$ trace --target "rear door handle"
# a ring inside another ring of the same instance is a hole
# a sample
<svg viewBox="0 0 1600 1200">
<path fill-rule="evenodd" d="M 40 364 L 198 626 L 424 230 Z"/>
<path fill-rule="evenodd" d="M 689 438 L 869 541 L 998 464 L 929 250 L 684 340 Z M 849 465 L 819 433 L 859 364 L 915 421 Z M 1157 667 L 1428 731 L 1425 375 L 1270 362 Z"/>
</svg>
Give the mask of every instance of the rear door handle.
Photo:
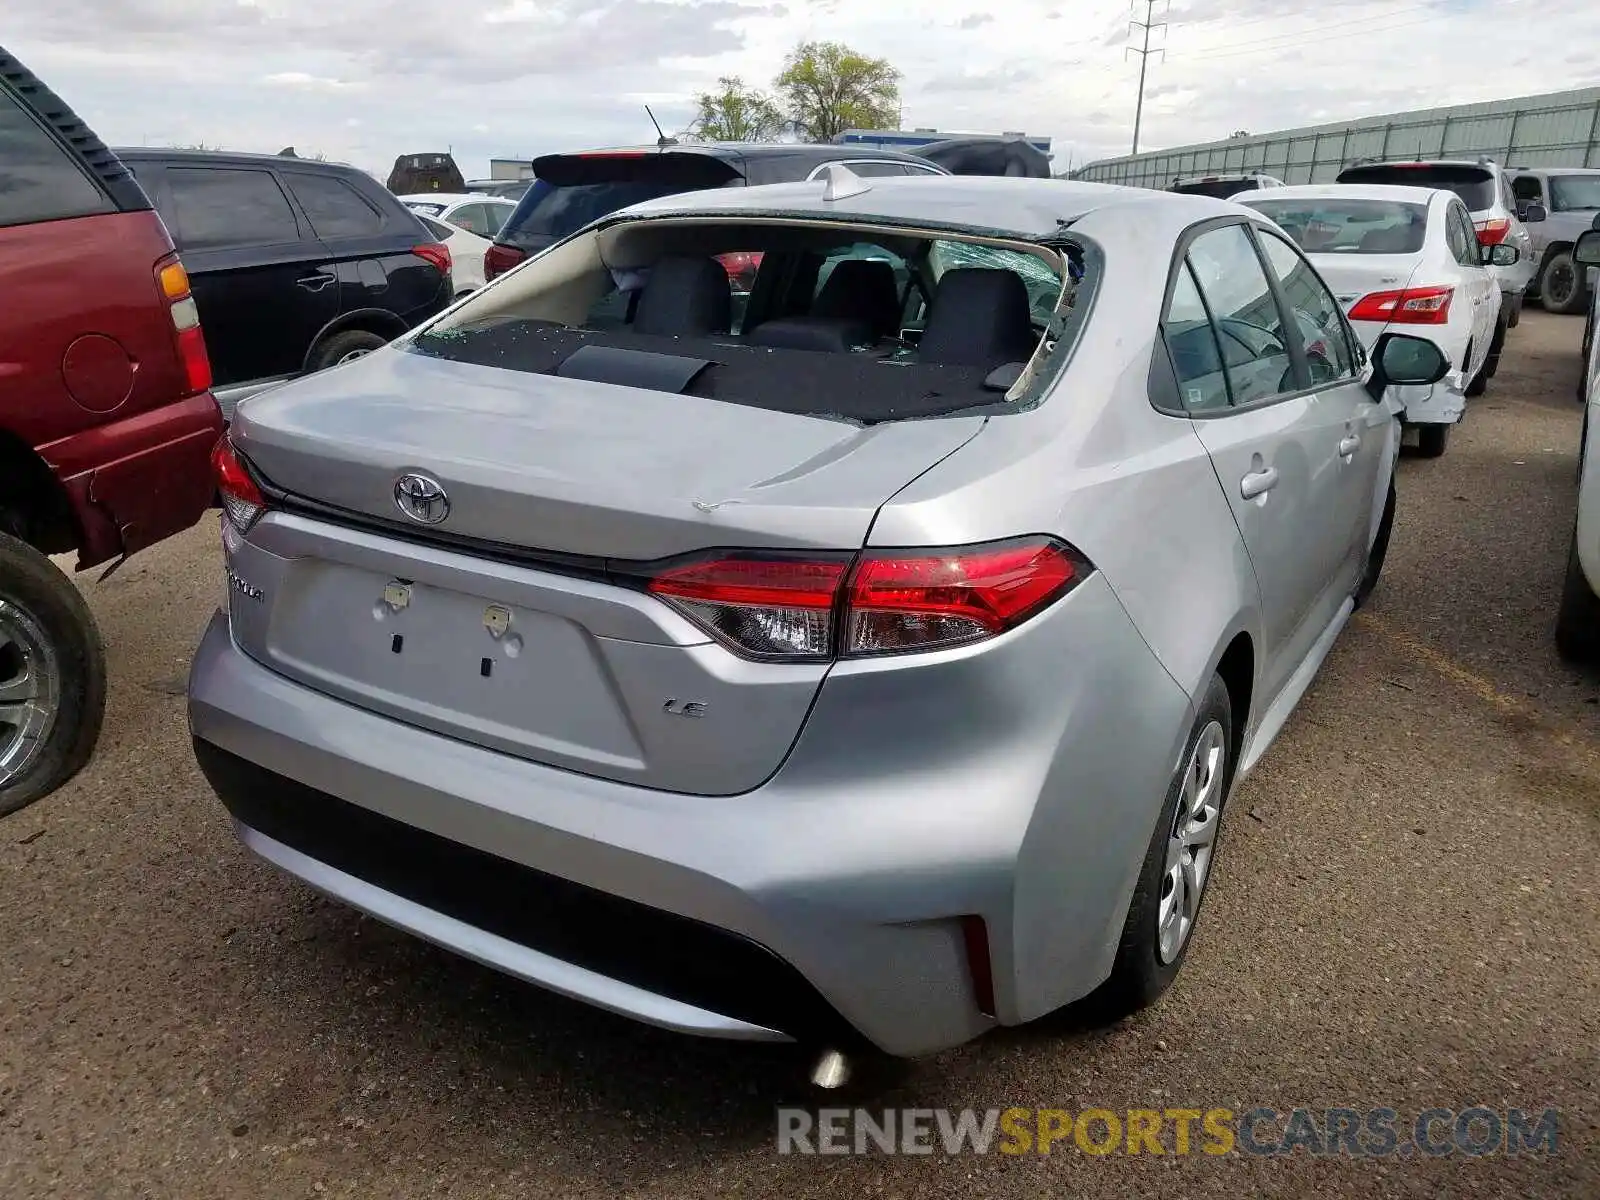
<svg viewBox="0 0 1600 1200">
<path fill-rule="evenodd" d="M 1339 453 L 1341 457 L 1348 457 L 1356 453 L 1360 446 L 1361 440 L 1358 434 L 1350 434 L 1343 438 L 1339 444 Z"/>
<path fill-rule="evenodd" d="M 1267 467 L 1265 469 L 1247 474 L 1240 481 L 1240 492 L 1243 499 L 1250 500 L 1263 495 L 1272 490 L 1278 484 L 1279 474 L 1275 467 Z"/>
<path fill-rule="evenodd" d="M 336 276 L 329 273 L 319 273 L 314 275 L 301 278 L 296 281 L 299 286 L 313 292 L 318 292 L 336 281 Z"/>
</svg>

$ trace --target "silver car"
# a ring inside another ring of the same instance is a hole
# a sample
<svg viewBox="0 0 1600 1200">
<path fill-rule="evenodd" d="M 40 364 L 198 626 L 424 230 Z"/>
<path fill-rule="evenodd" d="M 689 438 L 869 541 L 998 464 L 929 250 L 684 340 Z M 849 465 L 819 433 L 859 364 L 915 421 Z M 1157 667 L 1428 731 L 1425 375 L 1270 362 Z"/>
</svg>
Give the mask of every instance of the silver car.
<svg viewBox="0 0 1600 1200">
<path fill-rule="evenodd" d="M 1515 171 L 1511 183 L 1519 214 L 1527 222 L 1530 212 L 1545 219 L 1530 223 L 1535 273 L 1528 294 L 1536 297 L 1547 311 L 1569 314 L 1584 313 L 1588 306 L 1592 269 L 1579 267 L 1573 260 L 1573 250 L 1579 235 L 1591 229 L 1600 213 L 1600 168 L 1538 168 Z"/>
<path fill-rule="evenodd" d="M 1260 215 L 1223 201 L 1096 185 L 1014 178 L 858 178 L 836 166 L 819 181 L 673 196 L 619 212 L 555 245 L 389 348 L 249 401 L 216 454 L 229 599 L 204 636 L 191 672 L 189 715 L 198 760 L 250 849 L 329 895 L 513 976 L 647 1022 L 688 1033 L 925 1054 L 1093 995 L 1110 1013 L 1157 998 L 1182 965 L 1211 872 L 1228 789 L 1266 752 L 1381 566 L 1395 506 L 1392 478 L 1399 431 L 1384 385 L 1436 382 L 1448 367 L 1430 342 L 1389 334 L 1367 358 L 1327 289 L 1295 247 Z M 762 254 L 755 285 L 736 307 L 719 255 Z"/>
</svg>

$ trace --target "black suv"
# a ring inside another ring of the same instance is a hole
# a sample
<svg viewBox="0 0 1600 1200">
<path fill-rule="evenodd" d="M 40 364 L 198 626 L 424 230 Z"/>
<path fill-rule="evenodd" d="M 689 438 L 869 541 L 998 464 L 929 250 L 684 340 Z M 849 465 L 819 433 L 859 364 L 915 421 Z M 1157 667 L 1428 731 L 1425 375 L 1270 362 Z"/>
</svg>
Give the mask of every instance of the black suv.
<svg viewBox="0 0 1600 1200">
<path fill-rule="evenodd" d="M 154 203 L 182 257 L 198 307 L 215 379 L 214 393 L 228 417 L 239 401 L 269 385 L 369 352 L 443 309 L 452 298 L 450 252 L 379 182 L 354 167 L 279 156 L 130 148 L 116 151 Z"/>
<path fill-rule="evenodd" d="M 932 162 L 907 153 L 837 144 L 712 143 L 612 149 L 546 156 L 533 160 L 534 182 L 500 230 L 485 258 L 485 279 L 491 279 L 588 224 L 624 207 L 671 194 L 733 186 L 750 186 L 807 180 L 829 163 L 842 162 L 860 176 L 949 173 Z"/>
</svg>

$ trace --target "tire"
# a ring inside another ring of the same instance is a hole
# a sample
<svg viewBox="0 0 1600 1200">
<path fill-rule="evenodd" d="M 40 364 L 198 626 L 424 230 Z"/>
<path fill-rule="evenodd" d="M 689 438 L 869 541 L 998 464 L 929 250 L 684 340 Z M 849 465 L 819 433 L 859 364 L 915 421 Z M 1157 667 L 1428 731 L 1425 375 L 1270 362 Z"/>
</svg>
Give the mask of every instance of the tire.
<svg viewBox="0 0 1600 1200">
<path fill-rule="evenodd" d="M 29 711 L 14 707 L 0 721 L 0 816 L 12 814 L 62 786 L 90 760 L 102 726 L 106 696 L 106 666 L 102 640 L 93 616 L 72 581 L 31 546 L 6 534 L 0 534 L 0 693 L 0 705 L 4 705 L 8 683 L 15 693 L 44 704 Z M 20 732 L 23 721 L 33 721 L 43 732 L 43 742 L 32 752 L 21 749 Z M 41 660 L 54 660 L 41 672 Z"/>
<path fill-rule="evenodd" d="M 1539 291 L 1542 305 L 1546 311 L 1570 315 L 1583 312 L 1587 304 L 1586 272 L 1577 266 L 1570 248 L 1545 254 L 1539 282 Z"/>
<path fill-rule="evenodd" d="M 1215 864 L 1217 832 L 1234 776 L 1233 712 L 1229 693 L 1220 676 L 1213 676 L 1199 705 L 1198 714 L 1186 741 L 1181 767 L 1170 786 L 1140 872 L 1110 977 L 1089 999 L 1095 1019 L 1113 1022 L 1154 1002 L 1168 989 L 1180 970 L 1193 940 L 1193 932 Z M 1170 891 L 1168 856 L 1180 810 L 1180 799 L 1191 800 L 1196 793 L 1187 784 L 1202 777 L 1195 774 L 1197 759 L 1210 759 L 1201 775 L 1213 785 L 1200 791 L 1209 812 L 1210 837 L 1199 886 L 1188 909 L 1189 922 L 1174 945 L 1164 941 L 1160 919 L 1177 893 Z"/>
<path fill-rule="evenodd" d="M 1418 433 L 1418 452 L 1420 457 L 1429 458 L 1437 458 L 1445 453 L 1453 426 L 1448 424 L 1424 424 L 1416 426 Z"/>
<path fill-rule="evenodd" d="M 1391 481 L 1376 537 L 1370 550 L 1362 578 L 1353 597 L 1356 608 L 1360 608 L 1375 590 L 1382 572 L 1390 542 L 1397 504 L 1397 495 L 1394 485 Z"/>
<path fill-rule="evenodd" d="M 1582 572 L 1575 537 L 1569 555 L 1563 589 L 1556 622 L 1555 639 L 1558 652 L 1566 661 L 1582 664 L 1600 664 L 1600 602 Z"/>
<path fill-rule="evenodd" d="M 1497 325 L 1485 363 L 1483 373 L 1486 379 L 1492 379 L 1496 374 L 1501 361 L 1504 345 L 1509 327 L 1509 319 L 1499 321 Z"/>
<path fill-rule="evenodd" d="M 1477 374 L 1470 379 L 1464 391 L 1464 395 L 1469 398 L 1480 396 L 1486 392 L 1488 384 L 1488 357 L 1486 356 L 1484 364 L 1480 368 Z M 1470 364 L 1474 347 L 1469 345 L 1466 354 L 1466 363 Z"/>
<path fill-rule="evenodd" d="M 1509 316 L 1505 328 L 1515 328 L 1519 325 L 1525 300 L 1524 294 L 1518 293 L 1513 296 L 1508 295 Z"/>
<path fill-rule="evenodd" d="M 366 330 L 346 330 L 326 338 L 315 347 L 308 358 L 308 371 L 317 372 L 342 362 L 371 352 L 387 344 L 388 339 Z"/>
</svg>

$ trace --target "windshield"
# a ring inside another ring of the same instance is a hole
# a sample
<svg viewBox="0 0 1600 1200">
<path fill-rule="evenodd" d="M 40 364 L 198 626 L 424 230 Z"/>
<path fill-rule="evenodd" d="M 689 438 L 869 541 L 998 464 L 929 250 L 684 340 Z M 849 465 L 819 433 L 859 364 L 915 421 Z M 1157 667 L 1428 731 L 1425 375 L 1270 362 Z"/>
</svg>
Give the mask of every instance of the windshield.
<svg viewBox="0 0 1600 1200">
<path fill-rule="evenodd" d="M 1549 180 L 1552 209 L 1557 212 L 1600 210 L 1600 174 L 1594 175 L 1552 175 Z"/>
<path fill-rule="evenodd" d="M 1491 171 L 1483 167 L 1417 163 L 1385 164 L 1347 169 L 1338 176 L 1338 183 L 1363 183 L 1401 185 L 1449 190 L 1461 198 L 1471 212 L 1480 213 L 1494 207 L 1496 200 L 1495 178 Z"/>
<path fill-rule="evenodd" d="M 1258 190 L 1260 184 L 1253 178 L 1241 178 L 1193 181 L 1177 184 L 1169 190 L 1177 194 L 1206 196 L 1221 199 L 1227 199 L 1243 191 Z"/>
<path fill-rule="evenodd" d="M 1293 200 L 1249 200 L 1249 205 L 1275 221 L 1307 254 L 1406 254 L 1418 252 L 1423 247 L 1427 224 L 1427 210 L 1425 205 L 1379 200 L 1318 198 Z"/>
</svg>

